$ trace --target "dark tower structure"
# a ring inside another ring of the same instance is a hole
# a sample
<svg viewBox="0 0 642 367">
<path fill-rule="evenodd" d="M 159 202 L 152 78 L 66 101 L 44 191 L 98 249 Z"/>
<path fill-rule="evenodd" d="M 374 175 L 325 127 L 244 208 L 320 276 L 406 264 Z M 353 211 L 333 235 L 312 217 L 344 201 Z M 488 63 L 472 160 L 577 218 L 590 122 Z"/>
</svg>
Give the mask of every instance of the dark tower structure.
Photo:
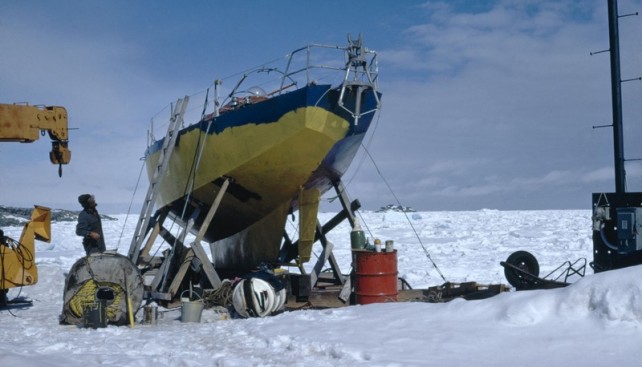
<svg viewBox="0 0 642 367">
<path fill-rule="evenodd" d="M 626 192 L 626 177 L 624 163 L 621 88 L 618 24 L 618 11 L 617 0 L 608 0 L 609 31 L 612 103 L 615 182 L 615 193 L 592 193 L 593 215 L 593 261 L 591 265 L 595 272 L 599 272 L 634 265 L 642 264 L 642 192 Z"/>
</svg>

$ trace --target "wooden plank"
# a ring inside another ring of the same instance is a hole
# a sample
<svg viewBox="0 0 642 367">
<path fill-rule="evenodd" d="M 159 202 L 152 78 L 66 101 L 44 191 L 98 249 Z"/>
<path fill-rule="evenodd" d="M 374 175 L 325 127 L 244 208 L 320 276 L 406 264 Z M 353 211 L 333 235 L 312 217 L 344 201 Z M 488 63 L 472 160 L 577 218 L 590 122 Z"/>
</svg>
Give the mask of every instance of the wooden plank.
<svg viewBox="0 0 642 367">
<path fill-rule="evenodd" d="M 331 290 L 316 291 L 312 292 L 308 300 L 311 306 L 317 308 L 334 308 L 343 307 L 349 305 L 339 300 L 339 293 L 337 289 Z"/>
<path fill-rule="evenodd" d="M 179 257 L 182 259 L 186 249 L 182 242 L 175 237 L 168 231 L 163 227 L 161 230 L 160 235 L 169 243 L 174 245 L 170 249 L 165 251 L 164 254 L 169 262 L 166 276 L 161 280 L 163 280 L 158 290 L 162 290 L 166 289 L 167 283 L 170 275 L 169 272 L 170 270 L 175 269 L 175 265 L 176 261 L 180 261 Z"/>
<path fill-rule="evenodd" d="M 160 232 L 161 225 L 157 222 L 154 226 L 150 235 L 139 256 L 139 258 L 143 258 L 147 257 L 152 246 L 158 236 Z"/>
<path fill-rule="evenodd" d="M 345 211 L 351 227 L 354 227 L 355 219 L 355 214 L 350 205 L 350 200 L 344 185 L 340 179 L 333 183 L 334 188 L 340 199 L 340 202 L 344 210 Z"/>
<path fill-rule="evenodd" d="M 213 288 L 216 289 L 220 288 L 222 283 L 220 278 L 216 272 L 214 267 L 208 257 L 200 243 L 201 242 L 194 242 L 191 244 L 191 248 L 196 256 L 200 259 L 204 271 Z"/>
<path fill-rule="evenodd" d="M 323 269 L 323 267 L 332 253 L 332 250 L 334 246 L 331 242 L 326 240 L 326 244 L 323 246 L 323 250 L 316 263 L 310 275 L 311 279 L 311 284 L 313 287 L 316 286 L 319 275 Z"/>
<path fill-rule="evenodd" d="M 171 294 L 164 292 L 157 292 L 153 291 L 152 293 L 151 291 L 151 297 L 156 300 L 162 300 L 169 301 L 173 298 Z"/>
<path fill-rule="evenodd" d="M 330 243 L 332 246 L 327 257 L 326 262 L 329 262 L 334 278 L 336 284 L 344 284 L 345 278 L 341 272 L 339 265 L 334 256 L 333 251 L 333 245 L 326 238 L 324 230 L 319 221 L 317 221 L 317 234 L 319 238 L 322 245 L 325 249 L 326 244 Z"/>
<path fill-rule="evenodd" d="M 140 259 L 141 263 L 145 265 L 145 267 L 151 268 L 150 269 L 150 270 L 145 271 L 145 274 L 149 274 L 151 271 L 156 269 L 161 266 L 163 262 L 163 258 L 159 256 L 150 256 L 148 255 L 144 257 L 140 257 Z"/>
<path fill-rule="evenodd" d="M 226 178 L 218 192 L 217 195 L 204 220 L 194 242 L 192 242 L 191 246 L 195 254 L 201 262 L 205 273 L 212 286 L 216 289 L 220 288 L 222 283 L 212 263 L 207 256 L 201 244 L 201 242 L 212 220 L 229 185 L 229 178 Z"/>
<path fill-rule="evenodd" d="M 397 297 L 398 302 L 427 302 L 428 300 L 429 293 L 427 289 L 414 289 L 410 290 L 399 290 Z"/>
<path fill-rule="evenodd" d="M 352 291 L 352 284 L 351 279 L 349 276 L 344 283 L 338 296 L 338 297 L 341 301 L 345 303 L 349 302 Z"/>
<path fill-rule="evenodd" d="M 167 268 L 168 268 L 171 261 L 171 259 L 168 255 L 163 261 L 151 284 L 151 288 L 152 292 L 158 290 L 161 283 L 165 274 Z"/>
<path fill-rule="evenodd" d="M 192 213 L 181 233 L 179 235 L 179 240 L 182 244 L 183 243 L 187 235 L 192 229 L 196 220 L 200 214 L 201 210 L 198 206 Z"/>
<path fill-rule="evenodd" d="M 202 224 L 198 234 L 196 238 L 195 242 L 201 242 L 206 232 L 209 227 L 211 221 L 220 204 L 221 200 L 227 189 L 229 184 L 229 178 L 226 178 L 218 192 L 216 197 L 205 219 Z"/>
<path fill-rule="evenodd" d="M 507 290 L 505 286 L 501 284 L 495 284 L 486 286 L 482 285 L 474 285 L 464 283 L 464 287 L 467 291 L 462 293 L 459 297 L 441 298 L 437 297 L 433 292 L 440 287 L 432 287 L 425 289 L 398 290 L 397 298 L 397 302 L 423 302 L 427 303 L 442 302 L 447 302 L 455 298 L 474 299 L 479 298 L 467 298 L 467 296 L 478 294 L 480 292 L 486 298 Z M 312 290 L 306 302 L 297 302 L 296 298 L 291 294 L 285 307 L 292 310 L 302 308 L 333 308 L 346 306 L 350 304 L 341 301 L 340 296 L 342 289 L 338 286 L 333 286 L 322 289 L 316 288 Z M 461 288 L 458 284 L 454 284 L 456 288 Z"/>
<path fill-rule="evenodd" d="M 167 291 L 170 295 L 174 296 L 178 290 L 182 282 L 185 275 L 191 264 L 191 260 L 194 258 L 194 253 L 193 249 L 187 249 L 187 250 L 182 258 L 181 265 L 179 269 L 176 273 Z"/>
<path fill-rule="evenodd" d="M 149 255 L 149 252 L 153 244 L 157 238 L 159 234 L 165 219 L 166 219 L 169 212 L 169 208 L 165 208 L 158 211 L 154 216 L 153 220 L 154 224 L 150 235 L 147 241 L 140 252 L 139 257 L 144 257 Z"/>
</svg>

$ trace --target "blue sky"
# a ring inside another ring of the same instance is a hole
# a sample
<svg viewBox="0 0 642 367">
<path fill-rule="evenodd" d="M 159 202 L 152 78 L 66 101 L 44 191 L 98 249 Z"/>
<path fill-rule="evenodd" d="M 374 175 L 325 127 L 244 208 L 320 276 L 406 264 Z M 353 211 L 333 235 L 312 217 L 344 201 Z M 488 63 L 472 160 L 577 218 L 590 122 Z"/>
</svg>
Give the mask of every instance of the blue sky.
<svg viewBox="0 0 642 367">
<path fill-rule="evenodd" d="M 563 209 L 590 208 L 590 193 L 614 190 L 611 129 L 592 129 L 593 125 L 611 124 L 609 64 L 608 53 L 589 56 L 590 52 L 609 48 L 606 1 L 189 1 L 6 1 L 0 4 L 0 101 L 66 106 L 70 119 L 72 160 L 59 179 L 56 168 L 48 163 L 49 141 L 45 138 L 32 144 L 5 143 L 0 145 L 1 205 L 29 206 L 36 203 L 57 208 L 77 208 L 76 198 L 80 193 L 93 192 L 104 212 L 125 212 L 134 196 L 134 208 L 139 205 L 146 189 L 146 179 L 133 197 L 150 120 L 163 114 L 169 103 L 185 95 L 201 93 L 212 81 L 279 57 L 309 43 L 345 45 L 347 34 L 363 34 L 367 46 L 379 52 L 383 109 L 365 144 L 378 166 L 358 155 L 345 179 L 351 197 L 359 199 L 367 210 L 396 202 L 422 210 L 533 209 Z M 620 18 L 622 79 L 642 76 L 642 17 Z M 640 135 L 642 81 L 623 84 L 626 159 L 642 159 L 642 150 L 635 138 Z M 627 163 L 628 191 L 642 191 L 642 167 L 635 161 Z M 642 10 L 641 0 L 619 0 L 620 15 Z"/>
</svg>

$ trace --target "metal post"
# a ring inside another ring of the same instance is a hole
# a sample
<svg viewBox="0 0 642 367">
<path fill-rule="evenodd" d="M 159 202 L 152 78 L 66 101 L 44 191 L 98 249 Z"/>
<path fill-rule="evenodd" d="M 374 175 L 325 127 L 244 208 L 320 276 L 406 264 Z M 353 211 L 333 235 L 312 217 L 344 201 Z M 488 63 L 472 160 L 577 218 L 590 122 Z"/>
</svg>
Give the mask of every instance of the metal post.
<svg viewBox="0 0 642 367">
<path fill-rule="evenodd" d="M 617 0 L 608 0 L 609 37 L 610 47 L 611 80 L 612 98 L 613 131 L 614 149 L 615 187 L 617 194 L 625 193 L 626 189 L 624 162 L 622 114 L 621 87 L 619 48 L 618 21 L 618 11 Z"/>
</svg>

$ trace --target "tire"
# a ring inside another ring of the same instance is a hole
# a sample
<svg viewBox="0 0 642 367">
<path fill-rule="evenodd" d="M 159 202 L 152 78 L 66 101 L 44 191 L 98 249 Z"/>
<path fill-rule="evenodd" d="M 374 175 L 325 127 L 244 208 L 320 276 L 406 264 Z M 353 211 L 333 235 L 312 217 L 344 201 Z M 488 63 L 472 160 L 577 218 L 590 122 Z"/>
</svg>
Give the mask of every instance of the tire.
<svg viewBox="0 0 642 367">
<path fill-rule="evenodd" d="M 534 255 L 526 251 L 516 251 L 507 258 L 506 263 L 514 266 L 535 277 L 539 277 L 539 264 Z M 511 285 L 518 289 L 524 289 L 529 287 L 528 275 L 518 271 L 510 267 L 505 267 L 504 269 L 505 277 Z"/>
</svg>

